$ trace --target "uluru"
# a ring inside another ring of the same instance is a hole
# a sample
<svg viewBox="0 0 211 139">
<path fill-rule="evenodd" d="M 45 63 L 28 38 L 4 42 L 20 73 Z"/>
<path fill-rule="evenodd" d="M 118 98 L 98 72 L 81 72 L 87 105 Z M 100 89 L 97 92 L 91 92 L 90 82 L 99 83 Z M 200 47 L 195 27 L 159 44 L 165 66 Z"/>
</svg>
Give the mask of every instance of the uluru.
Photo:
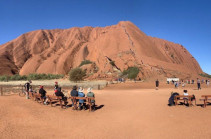
<svg viewBox="0 0 211 139">
<path fill-rule="evenodd" d="M 83 28 L 76 27 L 68 29 L 38 30 L 26 33 L 13 40 L 10 41 L 0 46 L 0 59 L 1 63 L 0 68 L 0 75 L 11 75 L 15 74 L 26 75 L 33 73 L 69 74 L 68 73 L 71 69 L 79 66 L 83 60 L 88 60 L 93 63 L 80 67 L 87 70 L 89 76 L 87 78 L 93 79 L 100 78 L 113 78 L 118 76 L 122 72 L 129 67 L 138 67 L 140 71 L 138 76 L 141 78 L 145 78 L 158 76 L 167 77 L 174 77 L 189 78 L 195 75 L 197 75 L 203 72 L 200 66 L 196 60 L 187 50 L 184 46 L 158 38 L 148 36 L 130 21 L 122 21 L 115 25 L 104 27 L 81 27 Z"/>
</svg>

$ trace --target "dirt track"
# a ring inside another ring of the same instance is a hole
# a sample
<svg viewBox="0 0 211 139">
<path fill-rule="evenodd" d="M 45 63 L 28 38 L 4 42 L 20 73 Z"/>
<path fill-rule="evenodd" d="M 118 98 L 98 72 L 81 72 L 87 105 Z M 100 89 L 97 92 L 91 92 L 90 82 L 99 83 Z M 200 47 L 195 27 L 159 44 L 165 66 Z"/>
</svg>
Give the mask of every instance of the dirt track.
<svg viewBox="0 0 211 139">
<path fill-rule="evenodd" d="M 66 109 L 62 109 L 58 106 L 54 107 L 46 106 L 37 103 L 31 100 L 27 100 L 24 98 L 16 95 L 6 96 L 0 96 L 0 138 L 4 139 L 9 138 L 37 138 L 35 139 L 44 138 L 160 138 L 164 139 L 171 138 L 194 138 L 211 139 L 211 131 L 210 127 L 211 123 L 211 106 L 204 108 L 199 106 L 187 107 L 183 106 L 171 107 L 167 106 L 168 99 L 171 91 L 176 91 L 182 94 L 182 89 L 173 89 L 173 86 L 169 85 L 161 85 L 160 90 L 148 89 L 153 85 L 149 85 L 141 83 L 129 83 L 123 84 L 113 85 L 103 90 L 94 90 L 96 97 L 96 105 L 102 107 L 94 112 L 82 111 L 74 111 L 70 108 Z M 211 94 L 211 88 L 203 88 L 199 91 L 193 87 L 188 87 L 189 94 L 195 94 L 197 99 L 197 103 L 203 103 L 198 100 L 202 94 Z"/>
</svg>

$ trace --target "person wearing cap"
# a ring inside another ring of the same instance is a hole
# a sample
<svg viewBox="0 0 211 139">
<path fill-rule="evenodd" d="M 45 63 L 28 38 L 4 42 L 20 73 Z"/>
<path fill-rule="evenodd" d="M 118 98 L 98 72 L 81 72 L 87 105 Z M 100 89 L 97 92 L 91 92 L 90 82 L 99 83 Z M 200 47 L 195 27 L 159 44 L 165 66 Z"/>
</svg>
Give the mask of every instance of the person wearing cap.
<svg viewBox="0 0 211 139">
<path fill-rule="evenodd" d="M 83 103 L 83 109 L 86 110 L 86 105 L 84 99 L 79 99 L 79 110 L 81 110 L 81 106 Z M 82 92 L 84 91 L 83 87 L 80 87 L 78 93 L 78 97 L 85 97 L 85 94 Z"/>
<path fill-rule="evenodd" d="M 57 90 L 59 88 L 58 83 L 56 80 L 54 90 Z"/>
<path fill-rule="evenodd" d="M 67 103 L 67 97 L 64 96 L 63 92 L 59 91 L 60 90 L 55 90 L 55 95 L 57 96 L 61 96 L 63 101 L 64 101 L 65 106 L 67 106 L 68 101 Z"/>
<path fill-rule="evenodd" d="M 39 90 L 39 94 L 41 94 L 41 98 L 44 99 L 44 104 L 48 103 L 47 102 L 46 95 L 47 92 L 45 91 L 43 86 L 41 85 Z"/>
<path fill-rule="evenodd" d="M 71 93 L 70 91 L 70 96 L 73 97 L 77 97 L 78 95 L 77 86 L 73 86 Z M 73 105 L 74 106 L 73 98 L 72 100 L 71 98 L 72 104 L 73 109 L 74 109 Z"/>
<path fill-rule="evenodd" d="M 95 97 L 94 93 L 92 92 L 92 88 L 91 87 L 87 89 L 87 93 L 88 91 L 87 96 L 88 97 Z M 92 105 L 91 108 L 92 106 L 94 111 L 95 107 L 95 100 L 91 100 Z"/>
</svg>

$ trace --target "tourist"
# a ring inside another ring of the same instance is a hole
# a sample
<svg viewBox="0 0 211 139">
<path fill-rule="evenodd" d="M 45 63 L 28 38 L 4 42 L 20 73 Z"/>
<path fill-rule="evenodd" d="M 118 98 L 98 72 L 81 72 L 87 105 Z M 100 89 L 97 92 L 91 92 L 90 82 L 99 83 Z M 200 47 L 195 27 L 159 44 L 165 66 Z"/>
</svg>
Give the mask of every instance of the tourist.
<svg viewBox="0 0 211 139">
<path fill-rule="evenodd" d="M 85 101 L 84 99 L 79 99 L 79 110 L 81 110 L 81 105 L 83 105 L 83 109 L 86 110 L 86 106 Z M 85 94 L 82 92 L 84 91 L 83 87 L 80 87 L 78 91 L 78 97 L 85 97 Z"/>
<path fill-rule="evenodd" d="M 201 83 L 199 78 L 197 78 L 197 84 L 198 90 L 201 89 Z"/>
<path fill-rule="evenodd" d="M 88 97 L 95 97 L 94 93 L 92 92 L 92 88 L 91 87 L 87 89 L 87 93 L 88 91 L 87 96 Z M 94 111 L 95 109 L 95 100 L 91 100 L 91 106 Z"/>
<path fill-rule="evenodd" d="M 56 80 L 54 90 L 57 90 L 59 88 L 58 83 Z"/>
<path fill-rule="evenodd" d="M 183 81 L 182 83 L 182 88 L 186 87 L 185 86 L 185 83 Z"/>
<path fill-rule="evenodd" d="M 156 88 L 157 91 L 159 86 L 159 81 L 158 78 L 155 82 Z"/>
<path fill-rule="evenodd" d="M 207 80 L 207 87 L 209 87 L 210 81 L 211 80 Z"/>
<path fill-rule="evenodd" d="M 188 105 L 188 97 L 184 97 L 184 101 L 185 105 Z M 182 91 L 185 93 L 182 95 L 187 96 L 188 96 L 187 90 Z"/>
<path fill-rule="evenodd" d="M 70 93 L 71 97 L 77 97 L 78 95 L 77 86 L 73 86 L 72 91 Z M 75 110 L 74 105 L 73 98 L 72 100 L 71 98 L 73 110 L 74 108 Z"/>
<path fill-rule="evenodd" d="M 29 99 L 29 94 L 30 84 L 33 82 L 30 80 L 27 82 L 26 82 L 24 86 L 26 91 L 26 99 Z"/>
<path fill-rule="evenodd" d="M 40 87 L 39 94 L 41 94 L 41 99 L 45 100 L 44 101 L 45 106 L 46 105 L 48 100 L 46 98 L 46 93 L 48 92 L 45 91 L 43 86 L 41 85 Z"/>
<path fill-rule="evenodd" d="M 63 92 L 62 92 L 59 90 L 55 90 L 55 95 L 57 96 L 61 96 L 63 101 L 64 101 L 65 106 L 67 107 L 67 102 L 68 104 L 67 100 L 67 97 L 64 96 Z"/>
</svg>

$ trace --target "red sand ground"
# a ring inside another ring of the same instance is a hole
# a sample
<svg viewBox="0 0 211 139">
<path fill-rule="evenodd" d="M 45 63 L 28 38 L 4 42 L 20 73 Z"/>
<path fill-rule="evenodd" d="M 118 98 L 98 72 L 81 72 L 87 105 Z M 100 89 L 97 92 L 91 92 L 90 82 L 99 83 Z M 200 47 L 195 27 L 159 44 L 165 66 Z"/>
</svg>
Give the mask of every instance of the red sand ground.
<svg viewBox="0 0 211 139">
<path fill-rule="evenodd" d="M 160 90 L 151 89 L 147 89 L 155 86 L 145 83 L 124 83 L 116 85 L 111 85 L 107 88 L 103 90 L 94 90 L 96 97 L 96 105 L 105 105 L 100 109 L 96 110 L 95 112 L 81 111 L 74 111 L 70 108 L 66 109 L 61 109 L 59 106 L 53 107 L 42 105 L 30 100 L 26 100 L 26 99 L 17 95 L 5 96 L 0 96 L 0 138 L 4 139 L 17 138 L 37 138 L 35 139 L 44 138 L 145 138 L 160 138 L 165 139 L 170 138 L 211 139 L 211 131 L 210 127 L 211 123 L 211 106 L 204 108 L 199 106 L 187 107 L 183 106 L 171 107 L 167 106 L 169 96 L 171 91 L 176 91 L 182 94 L 182 89 L 174 89 L 172 85 L 167 85 L 161 84 Z M 195 94 L 199 105 L 203 103 L 198 100 L 202 94 L 211 94 L 211 88 L 205 88 L 205 84 L 202 89 L 203 90 L 198 91 L 195 86 L 188 86 L 189 94 Z"/>
</svg>

